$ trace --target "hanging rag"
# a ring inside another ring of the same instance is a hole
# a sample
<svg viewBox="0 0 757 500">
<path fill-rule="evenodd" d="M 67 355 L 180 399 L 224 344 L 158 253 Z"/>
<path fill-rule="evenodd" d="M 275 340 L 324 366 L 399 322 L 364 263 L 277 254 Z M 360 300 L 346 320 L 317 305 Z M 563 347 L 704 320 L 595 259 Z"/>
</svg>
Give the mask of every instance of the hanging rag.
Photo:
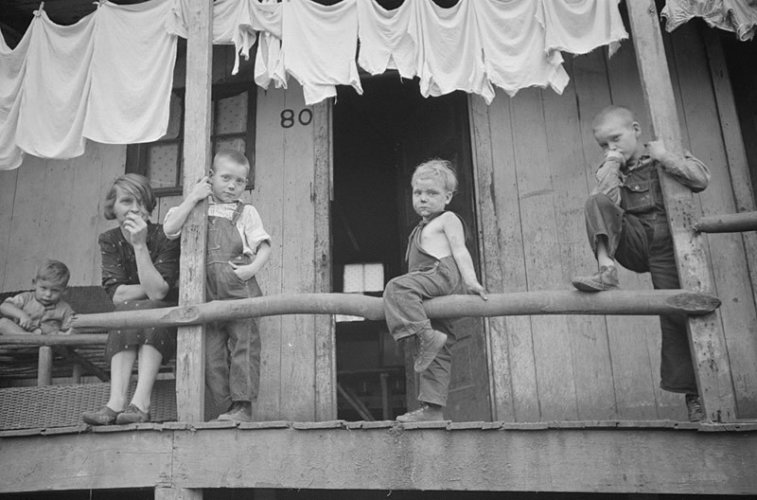
<svg viewBox="0 0 757 500">
<path fill-rule="evenodd" d="M 389 69 L 397 69 L 401 77 L 410 79 L 416 76 L 416 64 L 419 48 L 412 37 L 407 33 L 410 25 L 416 23 L 415 16 L 416 11 L 411 5 L 415 2 L 405 1 L 398 7 L 390 10 L 384 8 L 374 0 L 364 0 L 357 2 L 358 20 L 358 36 L 360 43 L 358 59 L 358 64 L 372 75 L 380 74 Z"/>
<path fill-rule="evenodd" d="M 576 54 L 586 54 L 598 47 L 608 45 L 608 51 L 611 57 L 619 47 L 620 41 L 629 38 L 623 23 L 618 6 L 620 0 L 541 0 L 541 9 L 537 15 L 546 31 L 546 48 L 547 52 L 560 51 Z"/>
</svg>

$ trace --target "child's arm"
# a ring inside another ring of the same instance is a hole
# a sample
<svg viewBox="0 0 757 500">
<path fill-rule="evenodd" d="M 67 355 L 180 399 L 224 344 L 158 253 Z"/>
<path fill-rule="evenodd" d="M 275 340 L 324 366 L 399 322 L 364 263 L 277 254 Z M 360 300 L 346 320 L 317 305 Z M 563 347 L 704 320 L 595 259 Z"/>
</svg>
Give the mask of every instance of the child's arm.
<svg viewBox="0 0 757 500">
<path fill-rule="evenodd" d="M 243 281 L 249 280 L 259 272 L 267 262 L 271 253 L 270 243 L 266 240 L 261 243 L 253 260 L 250 264 L 244 265 L 237 265 L 233 263 L 230 263 L 238 277 Z"/>
<path fill-rule="evenodd" d="M 169 238 L 174 239 L 178 237 L 185 222 L 194 207 L 201 201 L 207 198 L 211 195 L 211 188 L 209 179 L 206 175 L 195 185 L 181 204 L 168 212 L 163 223 L 163 228 L 165 233 Z"/>
<path fill-rule="evenodd" d="M 621 183 L 620 176 L 620 169 L 623 165 L 625 161 L 621 153 L 614 151 L 607 151 L 603 162 L 596 173 L 597 185 L 593 190 L 591 194 L 593 195 L 602 193 L 609 197 L 616 205 L 620 205 L 620 187 Z"/>
<path fill-rule="evenodd" d="M 651 141 L 647 145 L 647 151 L 652 158 L 660 162 L 664 171 L 671 175 L 680 183 L 688 187 L 694 192 L 699 192 L 703 190 L 708 186 L 711 176 L 708 168 L 704 163 L 687 153 L 682 156 L 668 151 L 667 150 L 662 140 Z"/>
<path fill-rule="evenodd" d="M 0 306 L 0 315 L 13 319 L 17 319 L 20 327 L 26 330 L 29 330 L 33 323 L 31 317 L 21 309 L 6 299 Z"/>
<path fill-rule="evenodd" d="M 478 282 L 470 254 L 465 244 L 465 239 L 463 225 L 459 218 L 454 214 L 448 212 L 442 216 L 443 230 L 447 238 L 453 256 L 457 264 L 466 287 L 469 292 L 476 294 L 485 300 L 488 299 L 486 293 L 485 288 Z"/>
</svg>

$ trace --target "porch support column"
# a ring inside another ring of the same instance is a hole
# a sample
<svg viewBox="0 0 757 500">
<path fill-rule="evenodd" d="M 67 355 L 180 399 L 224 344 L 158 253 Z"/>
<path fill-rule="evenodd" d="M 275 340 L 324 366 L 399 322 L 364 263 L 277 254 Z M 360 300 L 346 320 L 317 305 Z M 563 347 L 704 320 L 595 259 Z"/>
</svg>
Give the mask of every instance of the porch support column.
<svg viewBox="0 0 757 500">
<path fill-rule="evenodd" d="M 625 2 L 629 16 L 633 42 L 645 100 L 651 116 L 653 137 L 663 140 L 668 150 L 678 153 L 682 152 L 681 132 L 672 85 L 660 28 L 660 22 L 654 0 L 634 0 Z M 729 360 L 727 356 L 722 324 L 718 311 L 704 316 L 689 316 L 687 326 L 697 380 L 705 411 L 705 420 L 710 421 L 727 422 L 736 420 L 736 406 Z M 704 237 L 693 230 L 692 225 L 701 215 L 692 192 L 661 171 L 660 178 L 675 249 L 677 267 L 682 289 L 714 293 L 714 279 Z"/>
<path fill-rule="evenodd" d="M 195 0 L 187 4 L 189 11 L 188 25 L 184 138 L 184 152 L 183 190 L 185 197 L 199 179 L 205 175 L 210 159 L 209 137 L 211 128 L 210 121 L 212 59 L 212 0 Z M 178 420 L 184 422 L 202 422 L 204 418 L 204 340 L 205 328 L 203 324 L 178 328 L 176 384 Z M 180 270 L 180 305 L 190 305 L 205 302 L 205 265 L 207 218 L 207 202 L 203 201 L 196 206 L 188 218 L 182 231 Z M 203 494 L 200 490 L 189 496 L 201 499 Z"/>
</svg>

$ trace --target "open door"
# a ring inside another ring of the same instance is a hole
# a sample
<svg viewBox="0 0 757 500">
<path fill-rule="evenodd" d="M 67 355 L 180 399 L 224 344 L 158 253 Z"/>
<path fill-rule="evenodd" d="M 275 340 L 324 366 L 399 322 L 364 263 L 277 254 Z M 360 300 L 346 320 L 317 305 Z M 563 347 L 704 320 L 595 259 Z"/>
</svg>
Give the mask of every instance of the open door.
<svg viewBox="0 0 757 500">
<path fill-rule="evenodd" d="M 342 291 L 344 265 L 358 262 L 383 264 L 384 282 L 405 272 L 404 255 L 409 232 L 419 219 L 412 209 L 410 179 L 415 166 L 428 159 L 436 157 L 451 160 L 457 169 L 459 188 L 449 207 L 464 219 L 470 231 L 468 246 L 477 269 L 479 268 L 471 145 L 466 94 L 460 93 L 425 100 L 420 94 L 417 81 L 404 80 L 390 74 L 363 80 L 364 96 L 359 96 L 350 88 L 340 89 L 334 108 L 334 205 L 332 227 L 334 237 L 333 264 L 335 290 Z M 480 318 L 469 318 L 471 335 L 456 344 L 453 350 L 452 379 L 446 417 L 458 421 L 491 419 L 483 322 Z M 353 373 L 356 358 L 365 370 L 368 364 L 390 360 L 393 366 L 380 368 L 402 369 L 404 389 L 395 382 L 393 395 L 402 390 L 406 404 L 404 409 L 392 404 L 390 419 L 405 410 L 417 407 L 417 379 L 412 369 L 411 353 L 401 353 L 385 331 L 378 334 L 380 340 L 362 344 L 362 348 L 381 348 L 376 360 L 368 361 L 355 339 L 355 324 L 349 326 L 352 337 L 342 334 L 337 324 L 337 379 L 346 391 L 357 397 L 363 387 L 350 387 L 349 377 L 338 374 Z"/>
</svg>

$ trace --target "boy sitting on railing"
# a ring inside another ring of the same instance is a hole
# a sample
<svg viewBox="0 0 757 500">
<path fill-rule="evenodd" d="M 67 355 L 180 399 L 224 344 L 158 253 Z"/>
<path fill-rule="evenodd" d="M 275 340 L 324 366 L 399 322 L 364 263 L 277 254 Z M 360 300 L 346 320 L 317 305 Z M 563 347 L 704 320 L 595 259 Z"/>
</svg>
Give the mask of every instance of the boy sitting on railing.
<svg viewBox="0 0 757 500">
<path fill-rule="evenodd" d="M 442 409 L 446 404 L 450 382 L 451 346 L 465 332 L 453 331 L 453 320 L 429 320 L 423 307 L 422 300 L 445 295 L 474 293 L 487 300 L 485 289 L 477 280 L 471 256 L 465 244 L 465 233 L 462 220 L 453 212 L 445 210 L 457 187 L 457 178 L 448 161 L 436 159 L 418 165 L 411 180 L 413 209 L 423 218 L 410 235 L 406 256 L 409 272 L 390 281 L 384 291 L 384 310 L 390 332 L 396 341 L 415 336 L 419 345 L 419 351 L 414 363 L 415 372 L 420 373 L 419 396 L 420 408 L 397 417 L 400 422 L 434 421 L 443 419 Z"/>
<path fill-rule="evenodd" d="M 646 144 L 639 140 L 641 129 L 631 110 L 621 106 L 609 106 L 598 113 L 593 122 L 594 136 L 606 155 L 596 174 L 598 184 L 585 204 L 585 217 L 588 236 L 600 269 L 592 275 L 576 277 L 571 281 L 577 289 L 588 292 L 596 292 L 616 289 L 619 285 L 615 261 L 635 272 L 650 272 L 654 289 L 680 289 L 676 267 L 673 243 L 669 229 L 667 215 L 658 175 L 659 168 L 696 193 L 707 188 L 710 177 L 709 170 L 702 162 L 688 154 L 681 156 L 667 151 L 662 141 L 653 141 Z M 699 421 L 703 416 L 691 356 L 685 322 L 683 316 L 661 316 L 662 343 L 661 348 L 661 389 L 684 394 L 690 421 Z"/>
<path fill-rule="evenodd" d="M 61 296 L 67 287 L 70 276 L 70 272 L 64 263 L 54 260 L 46 260 L 38 268 L 33 282 L 34 290 L 23 292 L 7 299 L 0 305 L 0 334 L 69 334 L 71 330 L 71 324 L 74 312 L 68 303 L 61 300 Z"/>
<path fill-rule="evenodd" d="M 255 277 L 268 260 L 270 253 L 270 238 L 256 209 L 251 205 L 239 201 L 246 188 L 250 165 L 245 156 L 237 151 L 224 150 L 216 153 L 210 175 L 201 179 L 179 206 L 169 210 L 164 221 L 164 230 L 168 238 L 178 238 L 182 227 L 194 206 L 209 196 L 206 268 L 206 291 L 208 300 L 221 300 L 250 298 L 263 295 Z M 246 422 L 252 419 L 251 404 L 257 399 L 260 377 L 261 342 L 257 317 L 208 323 L 206 330 L 206 386 L 217 407 L 229 409 L 216 418 L 225 421 Z"/>
</svg>

